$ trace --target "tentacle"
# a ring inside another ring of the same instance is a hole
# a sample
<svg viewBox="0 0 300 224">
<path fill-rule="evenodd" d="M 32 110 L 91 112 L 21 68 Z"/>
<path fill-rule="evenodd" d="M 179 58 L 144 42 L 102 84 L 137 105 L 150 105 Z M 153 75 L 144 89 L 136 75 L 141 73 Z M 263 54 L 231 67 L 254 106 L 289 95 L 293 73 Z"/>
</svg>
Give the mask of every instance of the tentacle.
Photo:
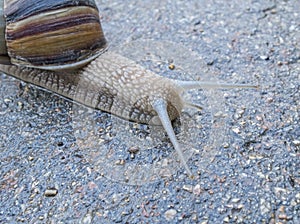
<svg viewBox="0 0 300 224">
<path fill-rule="evenodd" d="M 188 166 L 185 160 L 183 155 L 182 150 L 176 138 L 170 119 L 167 112 L 167 105 L 165 101 L 161 99 L 158 100 L 157 100 L 153 103 L 153 107 L 157 113 L 163 126 L 169 137 L 178 155 L 181 162 L 185 168 L 189 176 L 191 177 L 193 176 L 191 171 Z"/>
<path fill-rule="evenodd" d="M 185 81 L 175 80 L 176 84 L 180 87 L 186 90 L 194 89 L 215 88 L 259 88 L 259 86 L 257 85 L 243 84 L 239 84 L 221 83 L 205 81 Z"/>
</svg>

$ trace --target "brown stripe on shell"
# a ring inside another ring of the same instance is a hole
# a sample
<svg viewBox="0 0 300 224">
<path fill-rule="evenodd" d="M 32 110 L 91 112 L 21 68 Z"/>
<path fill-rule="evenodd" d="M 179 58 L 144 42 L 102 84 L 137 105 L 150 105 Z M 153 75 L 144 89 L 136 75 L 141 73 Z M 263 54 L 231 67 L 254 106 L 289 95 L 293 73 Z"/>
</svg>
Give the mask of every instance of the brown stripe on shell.
<svg viewBox="0 0 300 224">
<path fill-rule="evenodd" d="M 90 7 L 82 6 L 71 7 L 49 11 L 33 16 L 17 22 L 7 24 L 6 30 L 8 51 L 13 64 L 21 64 L 33 66 L 53 66 L 65 64 L 72 64 L 98 54 L 106 49 L 106 41 L 101 26 L 97 10 Z"/>
<path fill-rule="evenodd" d="M 94 0 L 4 0 L 4 13 L 7 21 L 9 22 L 13 22 L 18 21 L 31 16 L 45 12 L 61 8 L 65 8 L 75 6 L 88 6 L 92 8 L 97 9 L 97 7 Z"/>
<path fill-rule="evenodd" d="M 62 9 L 48 12 L 27 18 L 18 22 L 8 24 L 7 27 L 6 40 L 12 40 L 25 37 L 26 36 L 32 36 L 36 34 L 44 33 L 66 28 L 83 24 L 88 23 L 94 23 L 97 28 L 99 21 L 99 17 L 97 11 L 93 11 L 92 9 L 84 7 L 76 7 L 72 8 Z"/>
</svg>

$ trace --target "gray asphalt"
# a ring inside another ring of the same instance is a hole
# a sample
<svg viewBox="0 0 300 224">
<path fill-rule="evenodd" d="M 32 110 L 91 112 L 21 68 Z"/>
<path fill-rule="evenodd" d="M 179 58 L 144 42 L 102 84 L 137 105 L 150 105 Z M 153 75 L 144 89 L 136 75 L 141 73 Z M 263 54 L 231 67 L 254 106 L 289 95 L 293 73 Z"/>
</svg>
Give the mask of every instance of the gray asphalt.
<svg viewBox="0 0 300 224">
<path fill-rule="evenodd" d="M 160 74 L 179 79 L 212 80 L 219 82 L 260 84 L 260 89 L 244 89 L 193 91 L 186 96 L 205 107 L 202 111 L 186 110 L 180 119 L 174 122 L 175 129 L 195 178 L 191 180 L 180 165 L 171 145 L 161 129 L 127 122 L 103 112 L 93 110 L 3 74 L 0 77 L 0 223 L 221 223 L 300 223 L 300 102 L 300 49 L 300 4 L 299 0 L 281 1 L 220 1 L 144 1 L 99 1 L 102 25 L 112 50 L 117 51 L 135 60 Z M 175 66 L 174 70 L 169 69 L 170 64 Z"/>
</svg>

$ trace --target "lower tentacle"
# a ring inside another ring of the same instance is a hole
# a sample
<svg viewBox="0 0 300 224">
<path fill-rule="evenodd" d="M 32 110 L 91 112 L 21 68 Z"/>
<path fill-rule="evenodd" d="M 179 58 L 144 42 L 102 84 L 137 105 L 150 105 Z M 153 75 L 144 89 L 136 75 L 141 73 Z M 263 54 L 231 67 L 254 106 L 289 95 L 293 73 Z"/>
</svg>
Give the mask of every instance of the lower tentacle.
<svg viewBox="0 0 300 224">
<path fill-rule="evenodd" d="M 152 106 L 156 111 L 164 128 L 168 135 L 178 155 L 181 162 L 185 168 L 189 176 L 192 177 L 193 175 L 184 158 L 182 150 L 179 143 L 178 142 L 173 129 L 172 126 L 170 119 L 168 115 L 167 109 L 167 105 L 165 101 L 161 99 L 159 99 L 155 101 Z"/>
</svg>

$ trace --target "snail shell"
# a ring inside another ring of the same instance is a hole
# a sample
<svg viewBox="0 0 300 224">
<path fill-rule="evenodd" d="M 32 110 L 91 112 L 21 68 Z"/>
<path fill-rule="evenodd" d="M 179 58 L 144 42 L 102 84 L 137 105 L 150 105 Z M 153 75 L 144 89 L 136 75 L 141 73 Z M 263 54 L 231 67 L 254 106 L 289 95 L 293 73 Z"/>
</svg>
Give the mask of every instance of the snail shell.
<svg viewBox="0 0 300 224">
<path fill-rule="evenodd" d="M 4 48 L 1 52 L 3 57 L 8 56 L 11 63 L 31 67 L 38 67 L 44 69 L 68 69 L 82 66 L 104 52 L 107 48 L 107 44 L 101 26 L 98 9 L 94 1 L 88 0 L 81 1 L 67 0 L 38 1 L 28 0 L 3 0 L 3 15 L 1 24 L 5 25 L 5 32 L 2 32 L 1 39 L 6 41 L 6 45 L 7 49 Z"/>
<path fill-rule="evenodd" d="M 6 30 L 2 37 L 1 46 L 2 52 L 0 70 L 15 77 L 45 88 L 86 105 L 95 108 L 114 114 L 125 119 L 147 124 L 162 125 L 167 133 L 181 161 L 189 175 L 193 176 L 185 160 L 170 121 L 179 116 L 183 107 L 193 107 L 199 109 L 199 106 L 193 104 L 182 98 L 184 91 L 201 88 L 231 88 L 235 87 L 244 88 L 252 88 L 257 86 L 250 85 L 218 84 L 209 82 L 189 81 L 181 81 L 162 77 L 144 68 L 131 60 L 112 52 L 105 52 L 107 45 L 101 26 L 96 5 L 93 1 L 69 0 L 41 0 L 37 1 L 29 0 L 4 0 L 4 18 L 0 23 Z M 79 67 L 91 62 L 80 69 L 70 70 L 75 67 Z M 81 39 L 86 39 L 83 43 Z M 35 29 L 36 25 L 40 28 Z"/>
<path fill-rule="evenodd" d="M 4 3 L 2 2 L 5 0 L 0 0 L 0 61 L 1 63 L 10 64 L 10 60 L 7 55 L 7 49 L 6 45 L 5 34 L 6 22 L 3 15 L 3 7 Z"/>
</svg>

